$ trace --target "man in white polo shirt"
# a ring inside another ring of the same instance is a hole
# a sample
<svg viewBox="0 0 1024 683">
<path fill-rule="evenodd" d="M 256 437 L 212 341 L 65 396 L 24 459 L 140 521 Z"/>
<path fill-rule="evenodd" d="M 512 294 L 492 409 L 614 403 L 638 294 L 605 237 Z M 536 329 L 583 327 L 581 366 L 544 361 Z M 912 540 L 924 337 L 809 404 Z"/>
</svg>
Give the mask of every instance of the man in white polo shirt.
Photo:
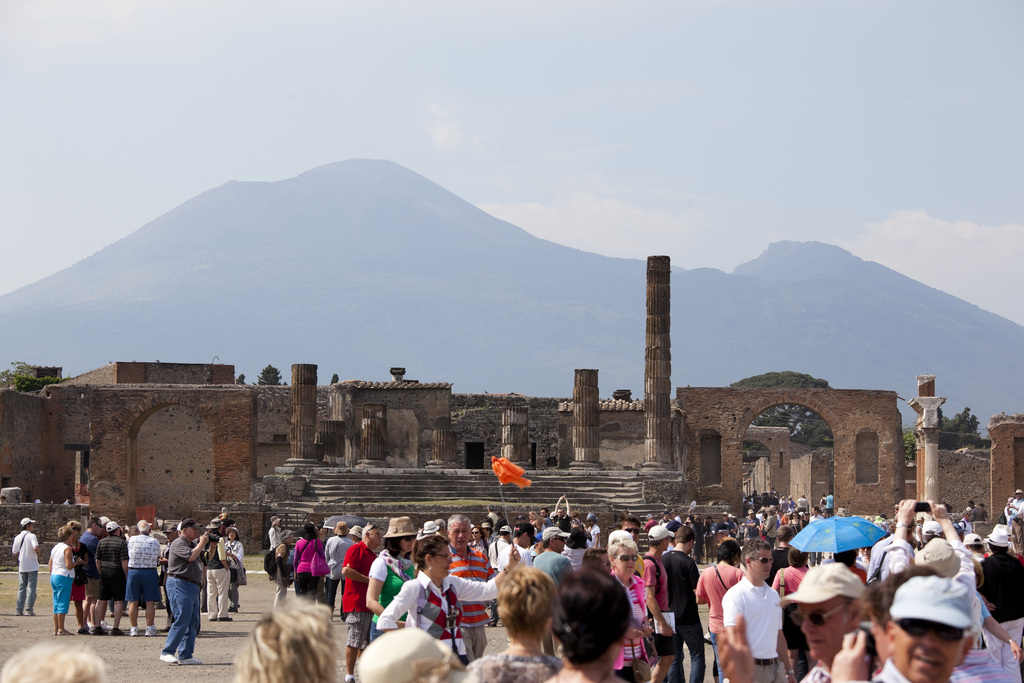
<svg viewBox="0 0 1024 683">
<path fill-rule="evenodd" d="M 744 578 L 726 592 L 722 600 L 724 625 L 727 629 L 737 624 L 737 617 L 742 616 L 744 620 L 747 640 L 754 660 L 753 683 L 797 683 L 782 630 L 783 618 L 778 595 L 766 582 L 772 566 L 771 545 L 762 539 L 755 539 L 745 543 L 741 557 Z"/>
</svg>

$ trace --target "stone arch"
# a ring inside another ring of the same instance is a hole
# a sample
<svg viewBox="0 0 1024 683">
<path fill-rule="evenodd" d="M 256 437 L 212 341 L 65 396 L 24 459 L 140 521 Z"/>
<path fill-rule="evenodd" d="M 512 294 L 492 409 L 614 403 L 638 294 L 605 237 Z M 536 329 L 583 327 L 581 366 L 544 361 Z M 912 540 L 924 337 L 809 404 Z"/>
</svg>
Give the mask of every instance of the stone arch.
<svg viewBox="0 0 1024 683">
<path fill-rule="evenodd" d="M 153 415 L 170 406 L 179 406 L 194 413 L 208 428 L 212 451 L 212 501 L 249 501 L 252 495 L 251 486 L 254 471 L 255 407 L 252 391 L 231 386 L 213 386 L 198 388 L 152 387 L 113 387 L 94 388 L 90 400 L 90 486 L 91 506 L 96 513 L 127 521 L 134 519 L 139 500 L 138 453 L 139 434 Z M 177 467 L 182 465 L 180 458 L 172 457 L 170 461 Z M 158 509 L 158 514 L 167 514 Z"/>
<path fill-rule="evenodd" d="M 166 403 L 152 407 L 140 414 L 128 431 L 128 465 L 129 479 L 134 481 L 137 505 L 154 505 L 164 517 L 178 518 L 189 516 L 200 503 L 214 499 L 214 476 L 213 440 L 210 427 L 199 413 L 186 402 Z"/>
<path fill-rule="evenodd" d="M 775 406 L 786 404 L 803 406 L 817 413 L 828 425 L 834 437 L 833 457 L 836 505 L 846 507 L 855 514 L 886 510 L 900 497 L 904 485 L 901 422 L 895 391 L 779 388 L 775 389 L 682 387 L 677 390 L 676 405 L 685 415 L 684 434 L 687 448 L 698 449 L 700 433 L 710 428 L 722 435 L 722 479 L 720 484 L 698 484 L 700 499 L 708 501 L 727 500 L 736 511 L 740 509 L 742 497 L 742 441 L 748 426 L 757 416 Z M 878 476 L 873 483 L 857 482 L 856 436 L 864 428 L 878 435 Z M 687 462 L 687 477 L 690 481 L 703 482 L 699 466 Z"/>
</svg>

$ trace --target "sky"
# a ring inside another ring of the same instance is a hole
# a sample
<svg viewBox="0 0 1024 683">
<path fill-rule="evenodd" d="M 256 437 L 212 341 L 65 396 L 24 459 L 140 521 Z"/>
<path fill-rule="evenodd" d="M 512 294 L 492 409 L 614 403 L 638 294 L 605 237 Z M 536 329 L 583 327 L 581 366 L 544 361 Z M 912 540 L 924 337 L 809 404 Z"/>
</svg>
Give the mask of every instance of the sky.
<svg viewBox="0 0 1024 683">
<path fill-rule="evenodd" d="M 827 241 L 1024 325 L 1024 132 L 1024 2 L 711 0 L 454 2 L 308 0 L 296 2 L 165 0 L 4 0 L 0 5 L 0 246 L 0 295 L 82 260 L 195 195 L 231 180 L 279 181 L 327 163 L 362 157 L 388 159 L 420 173 L 488 212 L 551 241 L 612 256 L 670 255 L 675 266 L 733 269 L 780 240 Z"/>
</svg>

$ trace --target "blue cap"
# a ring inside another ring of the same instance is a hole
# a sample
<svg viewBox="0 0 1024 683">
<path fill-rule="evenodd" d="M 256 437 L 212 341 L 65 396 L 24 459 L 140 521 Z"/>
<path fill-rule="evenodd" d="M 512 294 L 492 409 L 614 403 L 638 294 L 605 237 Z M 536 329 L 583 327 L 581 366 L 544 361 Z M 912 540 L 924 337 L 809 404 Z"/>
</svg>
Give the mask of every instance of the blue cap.
<svg viewBox="0 0 1024 683">
<path fill-rule="evenodd" d="M 897 590 L 890 611 L 890 617 L 895 620 L 908 618 L 926 620 L 958 628 L 968 628 L 972 623 L 972 614 L 971 594 L 966 587 L 953 579 L 934 576 L 911 578 Z"/>
</svg>

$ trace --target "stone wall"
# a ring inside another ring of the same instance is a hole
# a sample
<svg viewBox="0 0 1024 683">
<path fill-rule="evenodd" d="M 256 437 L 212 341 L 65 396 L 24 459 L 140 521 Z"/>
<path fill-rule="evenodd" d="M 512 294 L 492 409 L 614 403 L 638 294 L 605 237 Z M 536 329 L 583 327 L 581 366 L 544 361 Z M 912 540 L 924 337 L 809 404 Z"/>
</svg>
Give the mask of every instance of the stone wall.
<svg viewBox="0 0 1024 683">
<path fill-rule="evenodd" d="M 643 400 L 601 400 L 599 406 L 599 436 L 600 464 L 606 469 L 639 469 L 645 461 L 646 420 Z M 568 467 L 573 460 L 572 426 L 574 405 L 573 401 L 563 401 L 559 406 L 559 433 L 565 435 L 560 444 L 560 467 Z"/>
<path fill-rule="evenodd" d="M 24 503 L 0 505 L 0 567 L 17 568 L 17 558 L 10 551 L 14 539 L 21 531 L 20 520 L 27 517 L 36 521 L 34 530 L 40 546 L 39 556 L 40 564 L 45 566 L 49 560 L 50 549 L 58 542 L 57 530 L 67 522 L 73 520 L 88 522 L 88 507 L 83 505 L 39 504 Z"/>
<path fill-rule="evenodd" d="M 467 463 L 466 443 L 484 443 L 484 467 L 490 467 L 490 456 L 501 456 L 501 424 L 502 414 L 507 406 L 525 406 L 528 412 L 527 438 L 528 442 L 527 451 L 531 454 L 535 452 L 535 464 L 537 469 L 558 467 L 560 422 L 558 403 L 565 399 L 529 397 L 513 394 L 452 394 L 452 428 L 456 433 L 458 453 L 457 467 L 465 467 Z"/>
<path fill-rule="evenodd" d="M 14 486 L 21 487 L 27 500 L 34 500 L 40 488 L 40 456 L 41 416 L 43 399 L 37 395 L 2 389 L 0 393 L 0 473 L 3 479 L 2 487 Z"/>
<path fill-rule="evenodd" d="M 1001 414 L 991 418 L 988 427 L 989 436 L 992 440 L 990 476 L 990 498 L 988 504 L 990 514 L 997 515 L 996 511 L 1003 508 L 1008 497 L 1012 496 L 1017 488 L 1024 488 L 1024 414 L 1009 415 Z"/>
<path fill-rule="evenodd" d="M 991 509 L 989 472 L 991 459 L 989 450 L 977 450 L 955 451 L 939 450 L 939 493 L 942 501 L 950 503 L 956 511 L 962 511 L 971 499 L 976 503 L 983 502 Z"/>
</svg>

